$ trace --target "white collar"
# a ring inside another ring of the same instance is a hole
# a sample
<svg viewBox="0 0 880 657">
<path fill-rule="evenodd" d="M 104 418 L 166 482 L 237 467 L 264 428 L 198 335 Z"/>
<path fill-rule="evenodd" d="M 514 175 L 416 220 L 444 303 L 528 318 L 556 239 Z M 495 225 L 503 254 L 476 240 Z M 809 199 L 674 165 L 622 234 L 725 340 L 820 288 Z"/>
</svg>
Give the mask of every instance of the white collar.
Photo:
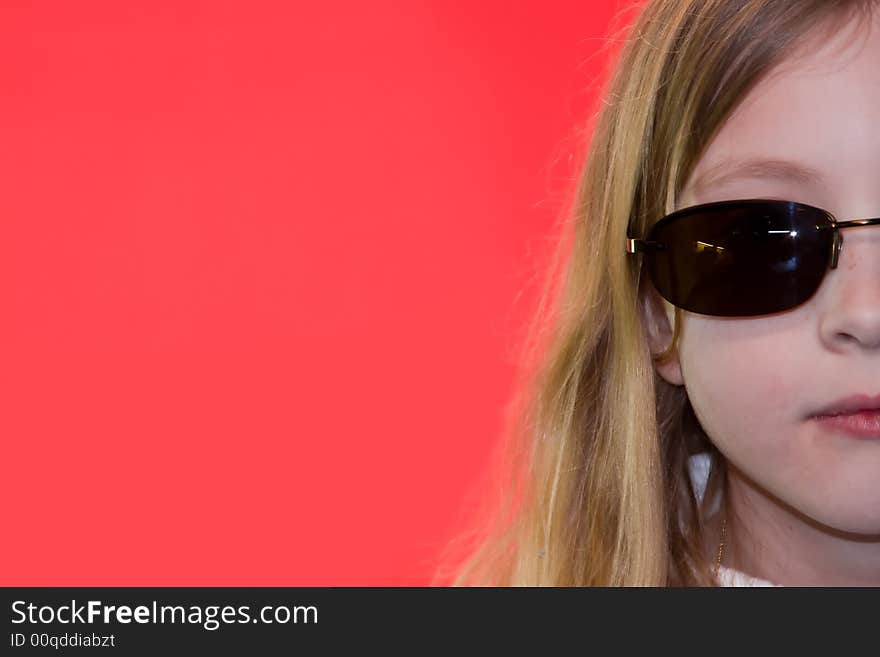
<svg viewBox="0 0 880 657">
<path fill-rule="evenodd" d="M 760 578 L 754 577 L 738 570 L 728 567 L 720 566 L 718 574 L 719 585 L 723 587 L 777 587 L 782 586 Z"/>
</svg>

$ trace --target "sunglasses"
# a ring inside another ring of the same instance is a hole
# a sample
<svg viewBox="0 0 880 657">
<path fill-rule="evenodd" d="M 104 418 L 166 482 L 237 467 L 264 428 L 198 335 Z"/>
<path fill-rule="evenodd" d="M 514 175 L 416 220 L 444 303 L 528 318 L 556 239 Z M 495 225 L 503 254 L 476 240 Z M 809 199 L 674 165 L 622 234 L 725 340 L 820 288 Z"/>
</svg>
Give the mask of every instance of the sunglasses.
<svg viewBox="0 0 880 657">
<path fill-rule="evenodd" d="M 678 210 L 660 219 L 650 229 L 647 240 L 627 238 L 626 253 L 643 253 L 643 265 L 659 294 L 672 304 L 690 312 L 713 316 L 736 317 L 768 315 L 794 308 L 806 302 L 815 294 L 829 269 L 835 269 L 843 246 L 842 228 L 880 224 L 880 218 L 838 222 L 831 212 L 795 201 L 747 199 L 702 204 Z"/>
</svg>

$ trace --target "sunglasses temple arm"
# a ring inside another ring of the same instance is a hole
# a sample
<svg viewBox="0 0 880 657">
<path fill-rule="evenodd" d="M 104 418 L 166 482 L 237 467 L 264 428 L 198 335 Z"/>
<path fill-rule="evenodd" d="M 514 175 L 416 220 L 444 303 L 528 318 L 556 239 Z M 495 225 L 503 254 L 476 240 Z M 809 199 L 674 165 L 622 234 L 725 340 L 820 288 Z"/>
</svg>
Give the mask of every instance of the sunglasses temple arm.
<svg viewBox="0 0 880 657">
<path fill-rule="evenodd" d="M 631 238 L 627 238 L 626 245 L 626 252 L 629 253 L 650 252 L 662 250 L 666 250 L 666 245 L 660 242 Z"/>
</svg>

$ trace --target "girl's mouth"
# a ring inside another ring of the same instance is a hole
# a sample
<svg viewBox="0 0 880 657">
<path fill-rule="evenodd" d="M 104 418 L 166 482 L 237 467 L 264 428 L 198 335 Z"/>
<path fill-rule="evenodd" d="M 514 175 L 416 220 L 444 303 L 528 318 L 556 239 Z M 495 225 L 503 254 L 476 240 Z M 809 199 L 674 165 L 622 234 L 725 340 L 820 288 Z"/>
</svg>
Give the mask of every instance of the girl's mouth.
<svg viewBox="0 0 880 657">
<path fill-rule="evenodd" d="M 816 416 L 815 418 L 823 428 L 833 431 L 846 433 L 854 437 L 880 439 L 880 409 L 864 410 L 858 412 Z"/>
</svg>

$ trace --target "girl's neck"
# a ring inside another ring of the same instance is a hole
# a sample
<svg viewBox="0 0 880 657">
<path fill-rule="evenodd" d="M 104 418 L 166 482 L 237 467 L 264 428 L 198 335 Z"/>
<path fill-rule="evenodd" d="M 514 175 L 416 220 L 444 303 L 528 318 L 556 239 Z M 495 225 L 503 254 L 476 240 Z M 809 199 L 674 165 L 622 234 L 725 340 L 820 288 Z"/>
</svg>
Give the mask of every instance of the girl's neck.
<svg viewBox="0 0 880 657">
<path fill-rule="evenodd" d="M 726 523 L 725 547 L 722 565 L 753 577 L 788 586 L 880 586 L 880 535 L 872 536 L 842 532 L 814 521 L 753 484 L 734 468 L 730 466 L 728 485 L 730 500 Z M 714 538 L 714 549 L 717 550 L 721 520 L 725 512 L 724 506 L 710 519 L 707 534 Z"/>
</svg>

